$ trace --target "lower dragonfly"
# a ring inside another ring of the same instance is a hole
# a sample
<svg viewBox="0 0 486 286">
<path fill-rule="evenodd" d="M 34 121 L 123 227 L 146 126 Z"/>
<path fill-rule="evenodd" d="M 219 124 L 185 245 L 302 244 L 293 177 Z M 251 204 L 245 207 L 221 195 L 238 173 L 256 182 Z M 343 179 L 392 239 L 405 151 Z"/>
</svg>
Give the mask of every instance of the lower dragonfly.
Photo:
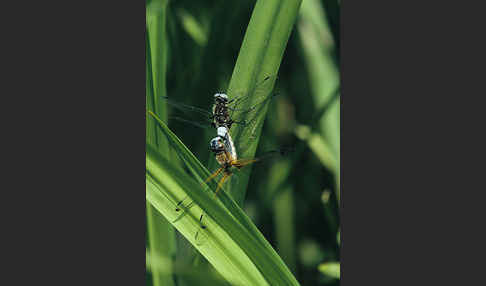
<svg viewBox="0 0 486 286">
<path fill-rule="evenodd" d="M 205 182 L 208 182 L 219 175 L 223 171 L 223 175 L 221 179 L 218 184 L 215 194 L 216 195 L 226 180 L 233 174 L 232 169 L 234 167 L 240 169 L 245 166 L 259 160 L 257 158 L 251 159 L 242 159 L 238 160 L 237 155 L 236 148 L 227 128 L 223 127 L 218 127 L 217 132 L 218 136 L 212 139 L 209 145 L 210 150 L 214 153 L 216 160 L 221 167 L 216 170 L 212 175 L 207 178 Z"/>
<path fill-rule="evenodd" d="M 233 175 L 233 168 L 240 169 L 248 165 L 268 158 L 274 155 L 284 155 L 287 153 L 292 151 L 292 148 L 283 148 L 279 150 L 275 150 L 269 151 L 258 157 L 247 159 L 238 159 L 235 146 L 228 129 L 224 127 L 219 127 L 217 130 L 217 136 L 210 141 L 209 148 L 215 155 L 216 160 L 221 167 L 219 168 L 211 175 L 206 179 L 206 183 L 213 179 L 223 172 L 223 175 L 219 182 L 214 194 L 216 195 L 226 180 Z"/>
<path fill-rule="evenodd" d="M 267 151 L 258 157 L 249 159 L 238 159 L 235 145 L 227 127 L 219 127 L 217 130 L 217 136 L 210 141 L 209 148 L 214 154 L 216 160 L 221 167 L 219 168 L 204 181 L 206 183 L 218 176 L 223 171 L 223 177 L 219 182 L 215 194 L 217 194 L 219 190 L 227 179 L 233 174 L 233 168 L 240 169 L 245 166 L 255 162 L 261 161 L 275 155 L 285 155 L 288 153 L 293 151 L 293 148 L 282 148 L 277 150 Z M 146 112 L 156 119 L 160 124 L 162 121 L 158 116 L 151 111 Z M 180 211 L 180 206 L 183 206 L 183 200 L 177 204 L 176 211 Z M 192 202 L 183 208 L 189 208 L 193 206 Z"/>
<path fill-rule="evenodd" d="M 272 156 L 277 154 L 284 155 L 294 149 L 290 148 L 283 148 L 279 150 L 275 150 L 269 151 L 256 158 L 246 159 L 238 159 L 235 145 L 227 128 L 222 126 L 217 128 L 217 136 L 211 140 L 209 146 L 211 151 L 214 153 L 216 160 L 221 167 L 219 168 L 204 181 L 206 183 L 218 176 L 223 171 L 223 176 L 220 180 L 214 193 L 216 196 L 226 180 L 233 175 L 233 168 L 240 169 L 245 166 L 255 162 L 261 161 Z M 175 210 L 176 212 L 183 211 L 181 215 L 171 223 L 174 223 L 181 219 L 187 212 L 190 209 L 195 205 L 194 201 L 189 201 L 186 205 L 184 202 L 188 198 L 186 197 L 177 203 Z M 206 230 L 207 226 L 203 222 L 204 212 L 199 219 L 199 225 L 200 229 L 197 230 L 194 239 L 198 245 L 202 245 L 205 241 L 203 232 Z M 162 122 L 153 112 L 149 111 L 147 113 L 154 117 L 157 121 Z"/>
<path fill-rule="evenodd" d="M 277 154 L 283 155 L 294 150 L 291 148 L 284 148 L 267 152 L 257 158 L 247 159 L 238 159 L 235 146 L 227 128 L 225 127 L 219 127 L 217 130 L 217 136 L 210 141 L 210 150 L 215 154 L 216 160 L 220 165 L 222 167 L 219 168 L 204 181 L 206 183 L 218 176 L 222 171 L 223 174 L 214 193 L 216 196 L 226 180 L 233 174 L 232 168 L 242 169 L 241 168 L 252 163 L 257 162 Z M 200 215 L 199 222 L 199 228 L 196 232 L 194 238 L 195 242 L 198 246 L 202 246 L 206 239 L 204 232 L 207 227 L 203 222 L 204 213 Z M 193 200 L 186 205 L 183 202 L 187 199 L 182 199 L 177 205 L 175 211 L 178 212 L 184 209 L 184 211 L 173 223 L 182 218 L 190 208 L 194 206 Z"/>
</svg>

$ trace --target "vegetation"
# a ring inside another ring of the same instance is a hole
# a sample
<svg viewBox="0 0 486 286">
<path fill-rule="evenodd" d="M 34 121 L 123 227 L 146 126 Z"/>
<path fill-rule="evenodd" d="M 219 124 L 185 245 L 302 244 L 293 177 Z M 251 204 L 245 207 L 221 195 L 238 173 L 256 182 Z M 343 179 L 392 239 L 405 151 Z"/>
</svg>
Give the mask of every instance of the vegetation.
<svg viewBox="0 0 486 286">
<path fill-rule="evenodd" d="M 339 136 L 339 2 L 314 0 L 202 1 L 181 1 L 147 0 L 146 73 L 147 139 L 146 160 L 147 234 L 146 252 L 147 285 L 337 285 L 339 281 Z M 252 158 L 267 151 L 291 146 L 294 151 L 285 156 L 276 156 L 245 167 L 231 177 L 215 197 L 216 181 L 204 182 L 218 165 L 208 149 L 208 142 L 217 134 L 213 128 L 200 128 L 177 119 L 200 120 L 205 118 L 190 112 L 181 112 L 167 104 L 166 96 L 172 100 L 210 110 L 215 92 L 226 92 L 230 98 L 244 96 L 237 109 L 259 108 L 242 115 L 248 124 L 236 124 L 230 129 L 240 158 Z"/>
</svg>

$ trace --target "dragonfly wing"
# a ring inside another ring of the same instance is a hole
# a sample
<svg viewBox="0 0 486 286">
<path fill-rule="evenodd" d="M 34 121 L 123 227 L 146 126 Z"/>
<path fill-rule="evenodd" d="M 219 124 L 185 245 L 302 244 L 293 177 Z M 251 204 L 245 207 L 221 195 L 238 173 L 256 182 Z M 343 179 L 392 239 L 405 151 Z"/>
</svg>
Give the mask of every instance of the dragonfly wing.
<svg viewBox="0 0 486 286">
<path fill-rule="evenodd" d="M 230 116 L 235 123 L 250 127 L 255 120 L 260 111 L 265 107 L 267 103 L 273 100 L 279 93 L 274 93 L 265 97 L 263 93 L 268 90 L 270 84 L 274 81 L 271 80 L 277 76 L 276 75 L 272 76 L 268 76 L 245 95 L 244 96 L 240 96 L 232 100 L 231 104 L 227 105 L 230 112 Z M 243 108 L 242 104 L 251 97 L 246 95 L 249 95 L 253 93 L 255 97 L 256 96 L 260 98 L 258 102 L 248 108 Z"/>
<path fill-rule="evenodd" d="M 258 158 L 263 159 L 268 158 L 266 157 L 281 156 L 287 156 L 287 155 L 292 153 L 295 152 L 295 147 L 283 147 L 278 149 L 265 152 L 258 156 Z"/>
<path fill-rule="evenodd" d="M 230 111 L 235 115 L 232 115 L 232 118 L 235 123 L 245 125 L 251 125 L 256 118 L 256 115 L 262 110 L 265 105 L 265 103 L 272 101 L 278 94 L 276 93 L 257 103 L 251 107 L 247 109 L 244 109 L 230 108 Z"/>
<path fill-rule="evenodd" d="M 219 191 L 222 187 L 224 183 L 231 175 L 231 173 L 225 173 L 219 182 L 216 190 L 214 194 L 215 194 L 215 196 L 217 195 Z"/>
<path fill-rule="evenodd" d="M 212 113 L 210 111 L 197 107 L 179 102 L 173 100 L 168 98 L 169 97 L 163 97 L 166 102 L 173 107 L 180 110 L 184 112 L 186 111 L 193 112 L 209 117 L 213 116 L 212 115 Z"/>
<path fill-rule="evenodd" d="M 239 105 L 240 107 L 242 103 L 250 98 L 250 96 L 249 95 L 261 93 L 267 90 L 270 86 L 270 85 L 277 76 L 276 75 L 272 75 L 266 77 L 252 88 L 249 90 L 245 92 L 238 92 L 238 91 L 231 94 L 232 98 L 227 105 L 232 108 L 230 109 L 237 110 Z"/>
<path fill-rule="evenodd" d="M 251 163 L 264 161 L 271 158 L 279 157 L 283 157 L 295 151 L 295 148 L 291 147 L 284 147 L 282 148 L 265 152 L 254 158 L 248 159 L 240 159 L 235 162 L 235 165 L 238 165 L 240 168 Z"/>
<path fill-rule="evenodd" d="M 198 127 L 202 128 L 206 128 L 211 127 L 212 119 L 212 114 L 210 111 L 197 107 L 189 105 L 172 100 L 167 97 L 163 97 L 166 102 L 172 107 L 177 110 L 189 116 L 189 117 L 174 116 L 170 116 L 169 119 L 177 120 L 177 121 L 186 123 Z"/>
<path fill-rule="evenodd" d="M 169 116 L 169 119 L 174 120 L 175 120 L 189 124 L 190 124 L 197 127 L 205 129 L 211 127 L 211 122 L 207 121 L 199 121 L 195 120 L 187 119 L 181 117 L 175 116 Z"/>
</svg>

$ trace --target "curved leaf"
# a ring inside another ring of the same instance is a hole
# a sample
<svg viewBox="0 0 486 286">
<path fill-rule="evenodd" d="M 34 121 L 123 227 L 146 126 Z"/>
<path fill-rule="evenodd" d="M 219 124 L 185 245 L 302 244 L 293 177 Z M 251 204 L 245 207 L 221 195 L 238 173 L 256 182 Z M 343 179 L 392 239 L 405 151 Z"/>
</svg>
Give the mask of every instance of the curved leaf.
<svg viewBox="0 0 486 286">
<path fill-rule="evenodd" d="M 238 107 L 244 110 L 253 106 L 269 97 L 273 88 L 282 58 L 302 0 L 259 0 L 256 4 L 246 31 L 245 35 L 227 92 L 231 99 L 240 94 L 244 94 L 249 98 Z M 237 125 L 231 129 L 232 138 L 240 147 L 239 158 L 251 158 L 255 155 L 267 109 L 267 103 L 260 106 L 256 117 L 252 119 L 252 126 Z M 245 196 L 251 169 L 251 165 L 242 169 L 237 179 L 233 176 L 227 184 L 227 189 L 240 206 Z M 266 77 L 270 77 L 264 88 L 255 89 Z M 217 164 L 212 161 L 211 170 Z"/>
<path fill-rule="evenodd" d="M 275 252 L 270 248 L 264 246 L 257 238 L 256 227 L 250 230 L 244 227 L 217 199 L 208 189 L 204 188 L 191 177 L 174 166 L 154 149 L 151 145 L 147 144 L 146 165 L 147 200 L 173 224 L 208 260 L 229 282 L 239 285 L 288 285 L 298 285 L 296 280 Z M 177 207 L 185 211 L 183 216 L 176 211 Z"/>
</svg>

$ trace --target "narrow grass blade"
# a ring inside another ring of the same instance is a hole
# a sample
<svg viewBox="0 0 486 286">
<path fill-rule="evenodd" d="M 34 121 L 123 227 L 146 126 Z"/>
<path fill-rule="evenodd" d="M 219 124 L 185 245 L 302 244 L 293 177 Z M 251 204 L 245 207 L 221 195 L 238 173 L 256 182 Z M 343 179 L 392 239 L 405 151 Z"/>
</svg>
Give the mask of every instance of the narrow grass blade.
<svg viewBox="0 0 486 286">
<path fill-rule="evenodd" d="M 167 6 L 168 0 L 152 0 L 147 6 L 146 11 L 147 43 L 150 54 L 148 54 L 149 60 L 149 64 L 151 68 L 152 87 L 153 93 L 153 110 L 162 120 L 167 121 L 167 107 L 165 102 L 162 98 L 166 96 L 166 81 L 167 59 L 167 52 L 168 48 L 167 43 L 166 26 Z M 159 142 L 165 139 L 161 134 L 158 134 L 159 139 L 158 146 L 164 148 L 166 143 Z"/>
<path fill-rule="evenodd" d="M 229 97 L 234 97 L 238 94 L 244 94 L 249 97 L 239 108 L 247 109 L 268 97 L 272 91 L 276 77 L 272 77 L 263 89 L 256 90 L 255 87 L 267 77 L 277 75 L 284 51 L 301 4 L 301 0 L 259 0 L 255 5 L 233 72 L 228 91 Z M 252 158 L 255 154 L 267 108 L 267 104 L 263 104 L 251 126 L 233 126 L 231 132 L 234 139 L 243 151 L 238 155 L 242 158 Z M 251 171 L 251 165 L 241 170 L 237 182 L 233 177 L 226 186 L 237 203 L 241 205 L 245 196 L 248 182 Z"/>
<path fill-rule="evenodd" d="M 166 101 L 161 99 L 166 97 L 167 46 L 165 41 L 166 35 L 165 27 L 167 4 L 167 0 L 154 0 L 147 6 L 146 17 L 146 99 L 147 109 L 153 110 L 155 114 L 165 122 L 168 118 Z M 146 118 L 147 124 L 147 138 L 155 141 L 155 145 L 161 153 L 167 153 L 169 149 L 167 140 L 157 127 L 157 124 L 152 117 Z M 153 143 L 154 141 L 148 141 Z"/>
<path fill-rule="evenodd" d="M 181 21 L 183 26 L 186 31 L 197 44 L 203 47 L 206 45 L 208 36 L 207 33 L 208 33 L 197 20 L 195 17 L 186 11 L 182 9 L 180 10 L 179 10 L 177 14 Z"/>
<path fill-rule="evenodd" d="M 296 243 L 294 197 L 294 189 L 287 185 L 276 197 L 273 203 L 273 208 L 275 224 L 275 236 L 278 251 L 291 270 L 295 273 L 297 272 L 296 255 L 297 251 L 295 247 Z"/>
<path fill-rule="evenodd" d="M 146 203 L 146 210 L 148 245 L 151 258 L 165 261 L 165 271 L 162 271 L 158 268 L 152 268 L 151 271 L 153 283 L 154 286 L 162 285 L 167 286 L 175 285 L 171 272 L 173 265 L 171 258 L 175 253 L 176 249 L 175 244 L 175 233 L 173 228 L 165 218 L 158 213 L 148 201 Z M 168 144 L 163 145 L 164 140 L 157 140 L 157 126 L 154 118 L 146 118 L 146 140 L 155 146 L 159 146 L 159 150 L 168 150 Z M 150 50 L 147 44 L 146 81 L 146 102 L 147 108 L 153 108 L 154 103 L 150 59 Z"/>
<path fill-rule="evenodd" d="M 162 96 L 165 95 L 165 71 L 166 67 L 165 52 L 165 42 L 161 42 L 160 38 L 164 36 L 166 28 L 162 25 L 165 23 L 165 1 L 154 0 L 147 9 L 147 26 L 146 41 L 146 102 L 147 108 L 158 111 L 158 115 L 163 118 L 167 118 L 166 109 L 158 100 L 154 90 L 157 89 L 157 94 Z M 172 274 L 173 266 L 173 262 L 172 258 L 175 254 L 176 249 L 175 240 L 175 231 L 168 221 L 147 201 L 146 204 L 146 210 L 148 246 L 151 259 L 161 260 L 165 261 L 165 267 L 163 271 L 156 267 L 151 269 L 152 278 L 154 286 L 170 286 L 175 284 Z M 146 140 L 158 148 L 161 152 L 168 152 L 168 144 L 166 139 L 157 133 L 159 132 L 156 123 L 153 118 L 146 118 Z M 161 24 L 160 29 L 156 29 L 157 24 Z M 151 46 L 151 39 L 154 43 Z"/>
<path fill-rule="evenodd" d="M 339 201 L 340 169 L 340 101 L 332 99 L 335 92 L 339 86 L 339 72 L 334 58 L 335 48 L 334 41 L 327 22 L 327 17 L 320 0 L 306 0 L 302 6 L 298 27 L 299 34 L 302 45 L 307 68 L 310 79 L 311 90 L 316 103 L 318 107 L 326 106 L 326 112 L 320 120 L 320 125 L 323 137 L 334 157 L 336 182 L 336 194 Z"/>
<path fill-rule="evenodd" d="M 337 168 L 337 163 L 333 153 L 328 145 L 321 135 L 317 133 L 313 133 L 310 127 L 303 125 L 297 125 L 294 131 L 296 136 L 300 139 L 306 142 L 310 148 L 318 158 L 324 167 L 325 166 L 330 171 L 335 173 L 339 171 Z"/>
</svg>

